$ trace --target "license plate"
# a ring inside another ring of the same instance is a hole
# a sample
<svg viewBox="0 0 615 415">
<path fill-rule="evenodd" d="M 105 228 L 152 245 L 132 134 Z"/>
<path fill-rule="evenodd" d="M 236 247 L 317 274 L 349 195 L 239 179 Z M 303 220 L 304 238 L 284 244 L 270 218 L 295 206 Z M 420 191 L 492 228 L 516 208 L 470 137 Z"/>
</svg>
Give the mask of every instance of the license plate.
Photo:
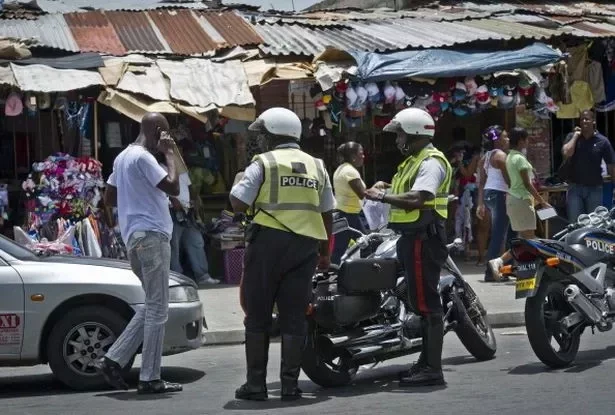
<svg viewBox="0 0 615 415">
<path fill-rule="evenodd" d="M 531 295 L 535 289 L 536 283 L 536 277 L 537 263 L 522 263 L 517 265 L 515 272 L 516 279 L 515 290 L 515 295 L 516 299 L 525 298 Z"/>
</svg>

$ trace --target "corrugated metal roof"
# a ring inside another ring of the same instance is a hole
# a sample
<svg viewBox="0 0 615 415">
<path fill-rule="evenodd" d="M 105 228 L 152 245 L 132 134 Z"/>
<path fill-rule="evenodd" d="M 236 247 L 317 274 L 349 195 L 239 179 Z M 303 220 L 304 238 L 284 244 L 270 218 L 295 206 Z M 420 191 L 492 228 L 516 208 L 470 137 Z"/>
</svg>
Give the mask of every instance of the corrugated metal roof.
<svg viewBox="0 0 615 415">
<path fill-rule="evenodd" d="M 172 51 L 164 38 L 157 29 L 150 18 L 146 13 L 130 13 L 115 11 L 111 11 L 104 13 L 114 28 L 119 38 L 123 45 L 129 53 L 139 52 L 158 53 L 172 53 Z"/>
<path fill-rule="evenodd" d="M 247 76 L 240 62 L 230 61 L 223 63 L 213 63 L 209 60 L 197 59 L 187 59 L 181 62 L 160 59 L 156 62 L 163 74 L 170 79 L 170 95 L 175 100 L 184 102 L 190 105 L 205 108 L 213 106 L 224 107 L 228 105 L 236 105 L 243 106 L 256 104 L 249 88 Z"/>
<path fill-rule="evenodd" d="M 173 52 L 183 55 L 195 55 L 204 53 L 218 49 L 218 44 L 207 35 L 190 10 L 155 10 L 146 12 L 151 18 L 170 47 Z"/>
<path fill-rule="evenodd" d="M 260 24 L 253 26 L 266 42 L 260 47 L 264 53 L 272 55 L 316 55 L 320 53 L 328 46 L 346 50 L 353 49 L 381 52 L 411 48 L 428 48 L 448 46 L 481 40 L 498 39 L 503 39 L 508 37 L 495 31 L 478 28 L 470 28 L 457 22 L 439 22 L 408 18 L 393 20 L 389 19 L 381 21 L 350 21 L 346 22 L 347 27 L 308 27 L 300 25 Z"/>
<path fill-rule="evenodd" d="M 53 48 L 74 52 L 78 52 L 80 49 L 76 41 L 63 16 L 59 14 L 51 14 L 41 16 L 35 20 L 2 20 L 0 24 L 0 36 L 7 36 L 21 38 L 36 38 L 41 45 Z"/>
<path fill-rule="evenodd" d="M 352 28 L 370 37 L 385 40 L 395 45 L 395 49 L 416 48 L 433 48 L 466 43 L 482 40 L 497 39 L 503 39 L 498 33 L 490 30 L 477 27 L 471 29 L 459 22 L 438 22 L 419 19 L 397 19 L 378 22 L 366 21 L 349 23 Z"/>
<path fill-rule="evenodd" d="M 62 13 L 77 12 L 87 10 L 129 10 L 133 11 L 150 10 L 164 8 L 184 8 L 205 9 L 209 8 L 209 2 L 197 1 L 149 0 L 106 0 L 102 1 L 98 0 L 36 0 L 37 6 L 43 11 L 47 13 Z"/>
<path fill-rule="evenodd" d="M 294 25 L 280 25 L 261 24 L 253 26 L 264 40 L 264 44 L 259 47 L 267 55 L 316 55 L 324 51 L 328 45 L 339 49 L 357 49 L 371 51 L 381 50 L 381 51 L 397 49 L 394 43 L 365 34 L 351 28 L 343 27 L 310 27 Z"/>
<path fill-rule="evenodd" d="M 103 52 L 114 55 L 123 55 L 128 52 L 120 40 L 115 30 L 103 12 L 94 11 L 83 13 L 70 13 L 63 15 L 79 47 L 82 51 Z"/>
<path fill-rule="evenodd" d="M 460 25 L 466 27 L 470 30 L 484 30 L 499 35 L 499 39 L 548 39 L 566 34 L 573 31 L 570 29 L 561 28 L 557 30 L 545 28 L 533 25 L 514 22 L 508 22 L 504 23 L 500 20 L 496 19 L 480 19 L 476 20 L 472 20 L 456 22 Z"/>
<path fill-rule="evenodd" d="M 22 91 L 39 92 L 62 92 L 76 90 L 95 85 L 104 85 L 103 79 L 98 72 L 85 70 L 63 69 L 57 69 L 42 65 L 28 65 L 22 66 L 11 63 L 10 66 L 19 87 Z"/>
<path fill-rule="evenodd" d="M 233 11 L 218 12 L 210 11 L 194 11 L 193 13 L 197 18 L 203 29 L 209 34 L 212 39 L 216 40 L 215 35 L 219 35 L 224 43 L 229 46 L 259 45 L 263 40 L 256 32 L 251 25 L 247 23 L 243 17 Z M 214 28 L 214 32 L 210 31 Z"/>
</svg>

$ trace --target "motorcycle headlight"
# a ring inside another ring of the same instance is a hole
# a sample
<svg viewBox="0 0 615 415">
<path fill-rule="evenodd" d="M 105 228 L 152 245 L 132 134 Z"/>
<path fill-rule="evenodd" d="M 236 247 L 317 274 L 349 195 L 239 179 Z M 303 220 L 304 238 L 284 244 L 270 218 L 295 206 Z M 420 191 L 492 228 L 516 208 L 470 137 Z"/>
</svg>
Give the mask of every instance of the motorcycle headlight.
<svg viewBox="0 0 615 415">
<path fill-rule="evenodd" d="M 198 291 L 194 287 L 186 286 L 175 286 L 169 288 L 169 303 L 175 303 L 190 302 L 199 301 Z"/>
</svg>

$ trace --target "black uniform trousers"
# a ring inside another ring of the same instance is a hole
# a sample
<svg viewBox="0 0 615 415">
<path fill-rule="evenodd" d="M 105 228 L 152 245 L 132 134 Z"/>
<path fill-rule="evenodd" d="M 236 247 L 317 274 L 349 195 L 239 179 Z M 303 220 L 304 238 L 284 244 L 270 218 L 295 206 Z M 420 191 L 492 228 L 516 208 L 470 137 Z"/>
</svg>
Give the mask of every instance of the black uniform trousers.
<svg viewBox="0 0 615 415">
<path fill-rule="evenodd" d="M 437 222 L 420 231 L 403 232 L 397 243 L 397 257 L 405 270 L 410 302 L 417 313 L 423 316 L 431 314 L 441 314 L 443 310 L 438 289 L 441 268 L 448 256 L 444 225 L 442 221 Z"/>
<path fill-rule="evenodd" d="M 273 307 L 277 302 L 281 335 L 305 336 L 307 330 L 306 313 L 312 290 L 312 278 L 318 263 L 318 254 L 319 242 L 315 239 L 289 232 L 252 224 L 247 236 L 247 245 L 244 258 L 244 272 L 242 288 L 246 311 L 244 323 L 247 332 L 257 333 L 270 332 Z"/>
</svg>

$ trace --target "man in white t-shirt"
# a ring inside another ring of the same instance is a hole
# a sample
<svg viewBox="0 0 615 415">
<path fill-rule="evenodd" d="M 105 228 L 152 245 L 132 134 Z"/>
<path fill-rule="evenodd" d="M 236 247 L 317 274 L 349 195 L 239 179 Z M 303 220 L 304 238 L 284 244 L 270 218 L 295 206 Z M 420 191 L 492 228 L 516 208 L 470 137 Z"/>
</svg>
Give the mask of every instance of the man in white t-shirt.
<svg viewBox="0 0 615 415">
<path fill-rule="evenodd" d="M 205 252 L 205 245 L 203 236 L 196 223 L 197 215 L 195 210 L 198 206 L 199 200 L 192 192 L 191 180 L 188 173 L 186 172 L 179 175 L 180 193 L 177 197 L 170 197 L 171 214 L 173 221 L 173 232 L 171 242 L 171 270 L 181 273 L 183 273 L 183 270 L 180 259 L 180 253 L 183 249 L 195 279 L 198 284 L 216 284 L 220 281 L 211 277 L 208 271 L 208 264 Z"/>
<path fill-rule="evenodd" d="M 111 175 L 108 180 L 104 198 L 107 206 L 117 206 L 120 230 L 127 247 L 132 270 L 141 280 L 145 293 L 145 304 L 137 310 L 131 321 L 103 358 L 95 364 L 97 370 L 112 387 L 128 390 L 128 386 L 122 377 L 122 370 L 134 356 L 142 343 L 142 361 L 137 393 L 161 393 L 182 391 L 182 385 L 163 381 L 160 376 L 162 349 L 168 312 L 169 280 L 171 251 L 170 242 L 173 226 L 169 211 L 167 195 L 178 196 L 180 192 L 179 182 L 174 159 L 174 141 L 168 134 L 169 126 L 165 117 L 158 113 L 147 113 L 142 120 L 140 133 L 136 140 L 116 157 Z M 161 153 L 165 156 L 168 173 L 160 166 L 155 157 L 154 153 Z"/>
</svg>

